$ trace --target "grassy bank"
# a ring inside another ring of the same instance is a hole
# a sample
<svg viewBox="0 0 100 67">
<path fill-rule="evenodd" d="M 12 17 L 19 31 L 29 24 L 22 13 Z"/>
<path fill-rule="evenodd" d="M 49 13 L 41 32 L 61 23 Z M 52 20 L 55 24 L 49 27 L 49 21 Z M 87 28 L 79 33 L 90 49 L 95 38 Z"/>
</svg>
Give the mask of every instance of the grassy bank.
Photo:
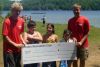
<svg viewBox="0 0 100 67">
<path fill-rule="evenodd" d="M 90 31 L 89 35 L 89 39 L 90 49 L 89 48 L 90 52 L 90 58 L 91 59 L 87 61 L 91 63 L 88 63 L 86 67 L 99 67 L 100 66 L 100 62 L 99 61 L 100 59 L 99 59 L 98 59 L 100 55 L 100 34 L 99 36 L 100 32 L 100 28 L 92 27 L 92 25 Z M 59 37 L 59 39 L 62 38 L 62 34 L 64 29 L 65 29 L 67 25 L 65 24 L 55 24 L 55 32 Z M 0 45 L 1 43 L 0 48 L 0 67 L 3 67 L 3 63 L 2 56 L 3 58 L 2 53 L 2 38 L 1 33 L 2 35 L 2 23 L 0 23 Z M 46 26 L 44 27 L 43 28 L 42 23 L 37 23 L 37 29 L 42 35 L 46 33 Z M 91 60 L 92 59 L 94 58 L 94 60 Z M 96 58 L 97 58 L 97 59 L 96 60 Z"/>
<path fill-rule="evenodd" d="M 99 36 L 100 32 L 100 28 L 98 28 L 91 26 L 89 34 L 89 43 L 92 45 L 96 45 L 94 44 L 100 45 L 100 40 L 99 42 L 100 38 L 100 34 Z M 55 24 L 55 32 L 59 37 L 60 39 L 62 36 L 63 30 L 68 26 L 65 24 Z M 39 23 L 37 25 L 37 30 L 41 32 L 43 35 L 46 31 L 46 27 L 42 27 L 42 25 L 43 24 Z"/>
<path fill-rule="evenodd" d="M 94 44 L 100 45 L 100 40 L 99 42 L 100 37 L 99 33 L 100 35 L 100 28 L 98 28 L 91 26 L 90 32 L 89 35 L 89 41 L 91 45 L 96 45 Z M 59 40 L 62 36 L 63 30 L 68 26 L 65 24 L 54 24 L 55 26 L 55 33 L 59 36 Z M 46 33 L 46 26 L 44 27 L 43 28 L 42 23 L 38 22 L 37 25 L 37 29 L 42 35 Z M 0 23 L 0 43 L 2 40 L 2 23 Z M 26 24 L 25 27 L 26 29 Z M 25 31 L 26 31 L 26 30 L 25 29 Z"/>
</svg>

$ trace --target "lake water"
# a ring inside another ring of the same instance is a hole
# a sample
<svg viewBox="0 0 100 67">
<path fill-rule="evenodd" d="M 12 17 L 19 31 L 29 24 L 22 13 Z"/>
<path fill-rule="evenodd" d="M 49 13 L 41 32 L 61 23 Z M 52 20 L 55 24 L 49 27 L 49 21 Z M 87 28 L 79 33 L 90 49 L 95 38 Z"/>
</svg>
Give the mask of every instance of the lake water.
<svg viewBox="0 0 100 67">
<path fill-rule="evenodd" d="M 49 23 L 53 23 L 66 24 L 69 18 L 73 17 L 73 12 L 71 11 L 22 11 L 21 13 L 21 17 L 22 15 L 25 16 L 26 14 L 27 17 L 32 16 L 32 19 L 36 21 L 42 21 L 41 19 L 45 14 L 46 18 L 46 22 Z M 81 15 L 83 15 L 87 17 L 90 21 L 90 23 L 92 26 L 99 27 L 100 29 L 100 11 L 81 11 Z M 9 11 L 3 11 L 2 16 L 5 16 L 8 12 Z"/>
</svg>

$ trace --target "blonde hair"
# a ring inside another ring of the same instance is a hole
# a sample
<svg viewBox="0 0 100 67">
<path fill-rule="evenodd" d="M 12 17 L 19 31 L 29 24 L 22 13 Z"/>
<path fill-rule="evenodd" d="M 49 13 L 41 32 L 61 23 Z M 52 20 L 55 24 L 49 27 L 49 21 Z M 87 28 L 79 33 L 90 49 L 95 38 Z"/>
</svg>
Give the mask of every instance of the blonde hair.
<svg viewBox="0 0 100 67">
<path fill-rule="evenodd" d="M 73 6 L 73 8 L 80 8 L 81 10 L 81 5 L 80 4 L 76 4 L 76 2 Z"/>
<path fill-rule="evenodd" d="M 21 10 L 19 11 L 23 10 L 23 8 L 22 4 L 18 2 L 14 2 L 11 6 L 11 10 L 16 9 L 17 10 Z"/>
</svg>

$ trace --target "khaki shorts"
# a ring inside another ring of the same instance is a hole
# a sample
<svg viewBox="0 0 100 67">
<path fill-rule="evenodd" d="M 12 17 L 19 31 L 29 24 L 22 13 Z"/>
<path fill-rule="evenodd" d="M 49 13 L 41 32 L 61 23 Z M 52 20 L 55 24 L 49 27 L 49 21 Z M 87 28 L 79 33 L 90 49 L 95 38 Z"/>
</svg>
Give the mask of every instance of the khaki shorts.
<svg viewBox="0 0 100 67">
<path fill-rule="evenodd" d="M 77 58 L 83 60 L 87 60 L 88 56 L 89 56 L 89 52 L 87 48 L 77 48 Z"/>
</svg>

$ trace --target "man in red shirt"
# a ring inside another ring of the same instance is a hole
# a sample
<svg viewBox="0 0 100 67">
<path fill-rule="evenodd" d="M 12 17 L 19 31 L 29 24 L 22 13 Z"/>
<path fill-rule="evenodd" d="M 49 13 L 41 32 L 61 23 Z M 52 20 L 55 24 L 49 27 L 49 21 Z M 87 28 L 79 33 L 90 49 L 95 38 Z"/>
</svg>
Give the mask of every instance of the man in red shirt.
<svg viewBox="0 0 100 67">
<path fill-rule="evenodd" d="M 21 4 L 16 2 L 12 4 L 11 7 L 11 16 L 7 18 L 4 20 L 2 32 L 3 36 L 3 48 L 4 62 L 4 67 L 21 67 L 20 61 L 21 59 L 21 47 L 22 47 L 24 42 L 22 38 L 22 32 L 24 32 L 24 20 L 23 19 L 19 17 L 20 12 L 23 8 Z"/>
<path fill-rule="evenodd" d="M 79 59 L 80 60 L 80 67 L 85 67 L 85 60 L 87 59 L 88 55 L 88 35 L 90 26 L 89 23 L 88 19 L 85 17 L 80 15 L 80 13 L 81 5 L 75 4 L 74 3 L 73 8 L 74 18 L 73 16 L 70 20 L 69 18 L 68 25 L 68 30 L 70 30 L 72 32 L 71 37 L 72 38 L 73 38 L 75 42 L 76 40 L 77 51 L 77 55 L 78 60 L 77 60 L 76 59 L 73 63 L 73 67 L 78 67 L 78 61 Z M 71 66 L 69 63 L 69 67 Z"/>
</svg>

